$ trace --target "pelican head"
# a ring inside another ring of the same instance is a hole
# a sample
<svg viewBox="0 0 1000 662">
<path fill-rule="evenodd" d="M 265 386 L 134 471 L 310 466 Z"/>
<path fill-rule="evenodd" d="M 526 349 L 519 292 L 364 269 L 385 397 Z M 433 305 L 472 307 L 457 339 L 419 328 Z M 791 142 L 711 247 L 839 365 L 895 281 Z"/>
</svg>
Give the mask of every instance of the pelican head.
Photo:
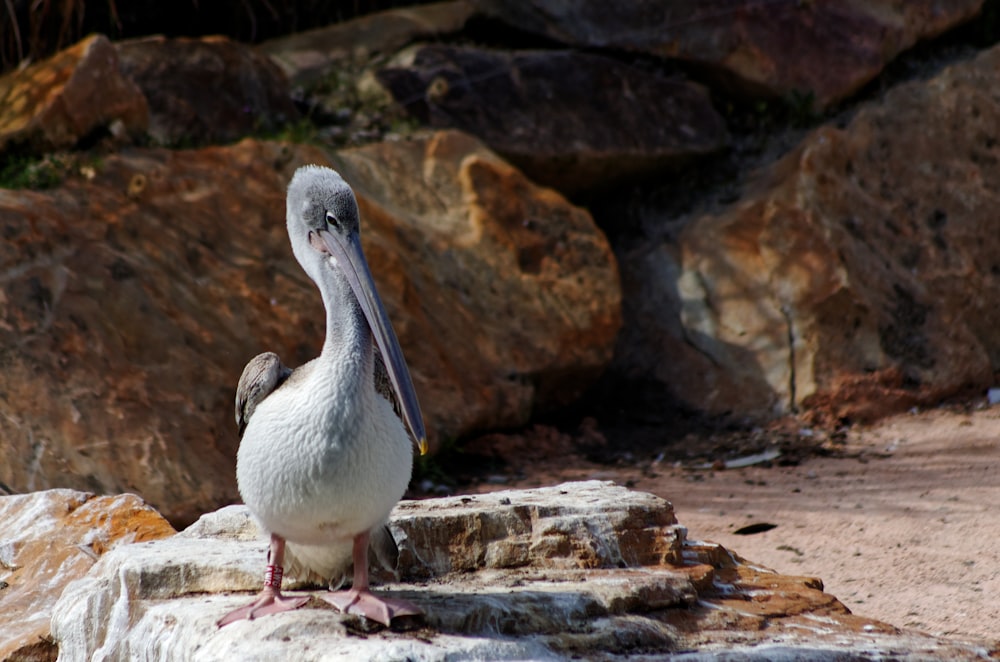
<svg viewBox="0 0 1000 662">
<path fill-rule="evenodd" d="M 394 331 L 377 291 L 360 243 L 358 206 L 352 189 L 335 170 L 319 166 L 305 166 L 298 169 L 289 184 L 287 198 L 287 226 L 294 254 L 306 273 L 320 286 L 331 278 L 346 279 L 363 313 L 377 346 L 376 351 L 381 351 L 392 386 L 399 403 L 403 419 L 423 455 L 427 449 L 425 432 L 419 406 L 408 369 Z"/>
</svg>

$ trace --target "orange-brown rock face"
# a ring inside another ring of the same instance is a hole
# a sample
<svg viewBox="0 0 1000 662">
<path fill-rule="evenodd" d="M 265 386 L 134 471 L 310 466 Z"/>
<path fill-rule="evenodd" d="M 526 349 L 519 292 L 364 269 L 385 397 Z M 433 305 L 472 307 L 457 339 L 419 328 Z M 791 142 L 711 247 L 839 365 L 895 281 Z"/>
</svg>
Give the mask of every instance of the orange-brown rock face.
<svg viewBox="0 0 1000 662">
<path fill-rule="evenodd" d="M 1000 297 L 1000 234 L 992 230 L 999 201 L 992 182 L 1000 180 L 1000 152 L 991 136 L 1000 113 L 1000 99 L 992 92 L 1000 79 L 1000 50 L 993 49 L 970 61 L 951 67 L 930 81 L 904 84 L 861 110 L 844 129 L 822 126 L 760 177 L 739 202 L 720 214 L 700 217 L 685 227 L 677 242 L 623 259 L 628 321 L 620 344 L 627 363 L 637 371 L 648 370 L 673 387 L 684 401 L 715 412 L 730 411 L 761 416 L 806 409 L 859 421 L 916 405 L 934 403 L 968 388 L 985 388 L 1000 365 L 1000 315 L 995 303 Z"/>
<path fill-rule="evenodd" d="M 267 268 L 287 250 L 282 220 L 287 158 L 280 145 L 248 145 L 195 152 L 144 151 L 109 158 L 93 181 L 70 180 L 57 192 L 0 191 L 0 223 L 6 240 L 0 247 L 0 263 L 5 265 L 0 325 L 3 348 L 3 404 L 1 480 L 17 492 L 61 485 L 96 491 L 141 493 L 174 520 L 190 520 L 207 508 L 236 498 L 233 460 L 236 444 L 229 403 L 242 363 L 252 355 L 259 335 L 295 318 L 279 303 L 274 315 L 255 315 L 253 311 L 270 309 L 270 297 L 293 282 L 305 285 L 296 270 L 267 277 Z"/>
<path fill-rule="evenodd" d="M 146 100 L 139 88 L 119 72 L 118 57 L 115 48 L 104 36 L 95 35 L 40 63 L 0 77 L 0 149 L 11 143 L 25 143 L 41 149 L 70 147 L 99 129 L 122 133 L 140 133 L 146 130 L 148 111 Z"/>
<path fill-rule="evenodd" d="M 568 204 L 560 194 L 538 187 L 475 140 L 458 132 L 440 132 L 423 139 L 382 143 L 339 153 L 333 162 L 359 194 L 362 216 L 370 230 L 365 247 L 385 298 L 407 356 L 429 424 L 439 437 L 455 437 L 468 430 L 517 425 L 527 421 L 532 409 L 570 402 L 607 366 L 620 323 L 620 290 L 616 263 L 605 238 L 585 210 Z"/>
<path fill-rule="evenodd" d="M 232 417 L 233 392 L 243 364 L 259 351 L 276 350 L 293 367 L 319 354 L 324 331 L 321 299 L 290 253 L 284 221 L 284 188 L 295 166 L 330 160 L 322 151 L 307 147 L 247 141 L 234 146 L 191 151 L 138 150 L 107 158 L 91 182 L 77 177 L 55 192 L 0 191 L 0 265 L 0 362 L 0 440 L 0 480 L 16 492 L 62 485 L 95 491 L 140 493 L 174 521 L 189 521 L 202 512 L 236 499 L 234 462 L 237 440 Z M 422 140 L 385 144 L 336 157 L 335 163 L 358 191 L 369 260 L 408 357 L 433 438 L 453 437 L 487 426 L 524 424 L 533 409 L 576 394 L 607 364 L 620 319 L 617 273 L 608 245 L 587 214 L 551 191 L 537 188 L 475 141 L 457 134 L 438 134 Z"/>
<path fill-rule="evenodd" d="M 4 606 L 0 614 L 0 659 L 55 659 L 56 648 L 49 635 L 49 623 L 54 606 L 66 585 L 84 575 L 104 553 L 120 545 L 159 539 L 176 533 L 163 517 L 134 494 L 104 497 L 68 490 L 53 490 L 31 494 L 0 497 L 0 598 Z"/>
</svg>

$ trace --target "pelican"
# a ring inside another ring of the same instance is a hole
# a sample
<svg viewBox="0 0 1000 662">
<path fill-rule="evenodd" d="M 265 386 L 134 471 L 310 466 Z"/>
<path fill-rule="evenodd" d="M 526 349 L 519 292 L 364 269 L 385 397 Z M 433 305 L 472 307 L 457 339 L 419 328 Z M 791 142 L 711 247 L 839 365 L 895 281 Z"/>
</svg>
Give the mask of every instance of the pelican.
<svg viewBox="0 0 1000 662">
<path fill-rule="evenodd" d="M 319 288 L 326 310 L 326 336 L 320 356 L 291 371 L 272 353 L 259 354 L 245 368 L 236 393 L 236 419 L 241 438 L 237 458 L 237 480 L 241 497 L 270 538 L 263 588 L 252 603 L 223 616 L 218 625 L 299 608 L 309 599 L 282 595 L 281 584 L 286 564 L 297 574 L 322 577 L 337 585 L 353 561 L 353 584 L 349 590 L 330 591 L 323 598 L 345 613 L 354 613 L 387 625 L 396 617 L 423 613 L 409 602 L 375 595 L 369 590 L 368 555 L 370 544 L 383 564 L 395 564 L 396 546 L 384 523 L 407 487 L 412 471 L 412 442 L 425 454 L 426 437 L 417 398 L 398 341 L 376 289 L 359 241 L 359 212 L 353 191 L 336 171 L 320 166 L 299 167 L 289 184 L 286 201 L 286 221 L 293 252 L 300 265 Z"/>
</svg>

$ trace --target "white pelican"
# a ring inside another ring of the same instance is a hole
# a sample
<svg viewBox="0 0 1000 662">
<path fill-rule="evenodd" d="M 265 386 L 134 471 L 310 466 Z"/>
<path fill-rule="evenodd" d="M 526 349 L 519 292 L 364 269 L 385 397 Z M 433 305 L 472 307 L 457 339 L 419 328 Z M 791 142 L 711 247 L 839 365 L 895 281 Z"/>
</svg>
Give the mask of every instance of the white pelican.
<svg viewBox="0 0 1000 662">
<path fill-rule="evenodd" d="M 396 546 L 384 523 L 408 485 L 412 468 L 411 434 L 421 453 L 426 452 L 425 432 L 419 406 L 399 344 L 376 289 L 359 241 L 359 214 L 354 194 L 339 174 L 328 168 L 309 165 L 296 170 L 287 192 L 287 226 L 295 258 L 320 290 L 326 311 L 326 337 L 320 356 L 291 372 L 273 352 L 257 356 L 245 367 L 236 395 L 236 420 L 242 436 L 237 458 L 237 479 L 241 497 L 271 538 L 264 587 L 253 603 L 223 616 L 218 625 L 298 608 L 309 598 L 283 596 L 280 589 L 286 560 L 295 570 L 337 582 L 353 560 L 353 587 L 333 592 L 324 597 L 342 611 L 358 614 L 388 625 L 394 617 L 422 614 L 416 605 L 370 593 L 368 578 L 368 549 L 371 541 L 380 559 L 395 563 Z"/>
</svg>

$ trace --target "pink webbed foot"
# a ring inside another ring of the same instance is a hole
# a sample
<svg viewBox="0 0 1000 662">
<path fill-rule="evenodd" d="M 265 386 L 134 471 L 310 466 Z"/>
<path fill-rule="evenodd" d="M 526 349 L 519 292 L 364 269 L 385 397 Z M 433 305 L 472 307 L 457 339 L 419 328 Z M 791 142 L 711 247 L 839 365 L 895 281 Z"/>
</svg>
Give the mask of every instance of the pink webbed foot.
<svg viewBox="0 0 1000 662">
<path fill-rule="evenodd" d="M 265 568 L 264 587 L 253 603 L 233 611 L 223 617 L 217 621 L 217 626 L 221 627 L 239 620 L 252 620 L 256 617 L 298 609 L 308 602 L 309 598 L 305 596 L 295 597 L 286 597 L 282 595 L 280 588 L 282 583 L 285 540 L 281 537 L 272 533 L 268 555 L 269 563 Z"/>
<path fill-rule="evenodd" d="M 394 619 L 404 617 L 422 616 L 423 612 L 420 608 L 404 600 L 377 596 L 366 589 L 352 589 L 333 592 L 321 597 L 326 601 L 338 608 L 341 612 L 350 614 L 359 615 L 389 627 Z"/>
<path fill-rule="evenodd" d="M 217 626 L 221 627 L 240 620 L 252 620 L 258 617 L 298 609 L 308 602 L 309 598 L 305 596 L 297 597 L 285 597 L 278 591 L 270 587 L 265 587 L 258 595 L 257 599 L 251 604 L 233 611 L 226 615 L 217 622 Z"/>
</svg>

